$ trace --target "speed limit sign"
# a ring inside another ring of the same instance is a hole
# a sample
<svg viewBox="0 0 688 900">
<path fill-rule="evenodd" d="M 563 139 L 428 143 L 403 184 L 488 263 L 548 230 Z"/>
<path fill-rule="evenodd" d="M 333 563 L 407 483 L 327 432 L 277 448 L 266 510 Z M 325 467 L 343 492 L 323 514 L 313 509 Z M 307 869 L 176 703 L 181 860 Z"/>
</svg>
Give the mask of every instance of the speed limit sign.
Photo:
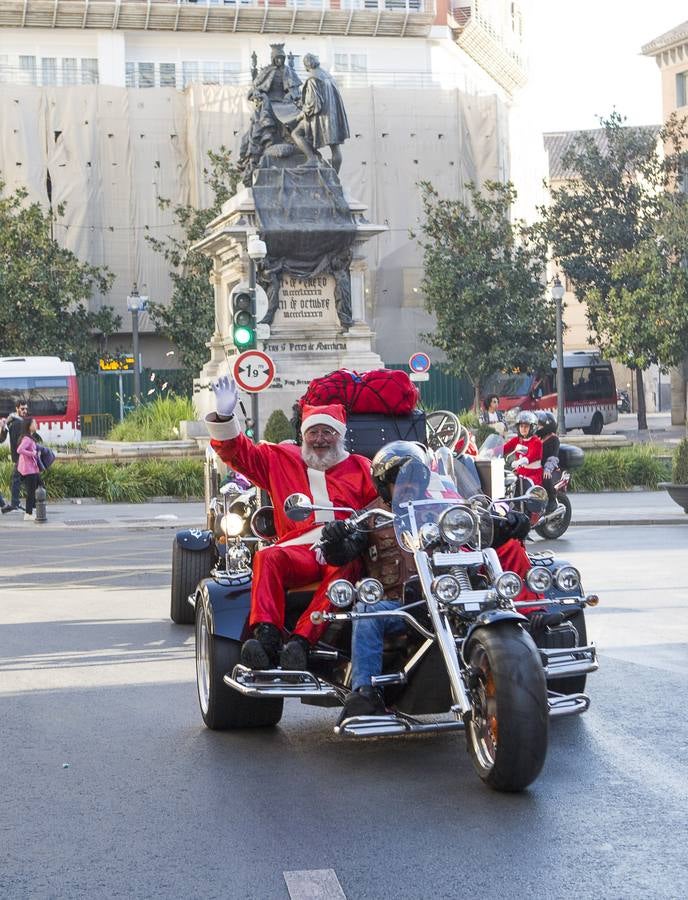
<svg viewBox="0 0 688 900">
<path fill-rule="evenodd" d="M 247 392 L 258 393 L 269 387 L 275 376 L 275 366 L 271 357 L 259 350 L 247 350 L 237 357 L 233 366 L 233 377 L 239 388 Z"/>
</svg>

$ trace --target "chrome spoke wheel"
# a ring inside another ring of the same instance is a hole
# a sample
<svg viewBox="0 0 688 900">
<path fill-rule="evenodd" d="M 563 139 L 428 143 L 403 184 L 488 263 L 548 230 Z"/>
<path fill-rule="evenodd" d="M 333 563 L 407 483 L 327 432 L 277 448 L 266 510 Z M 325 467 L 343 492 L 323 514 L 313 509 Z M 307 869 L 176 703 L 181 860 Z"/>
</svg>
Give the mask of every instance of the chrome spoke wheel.
<svg viewBox="0 0 688 900">
<path fill-rule="evenodd" d="M 450 411 L 441 410 L 429 414 L 426 418 L 426 424 L 428 445 L 432 450 L 444 446 L 452 449 L 456 443 L 461 430 L 461 426 L 458 417 Z"/>
<path fill-rule="evenodd" d="M 208 713 L 210 698 L 210 639 L 205 612 L 202 608 L 197 617 L 196 626 L 196 668 L 199 702 L 203 713 Z M 201 602 L 199 597 L 197 603 Z"/>
<path fill-rule="evenodd" d="M 498 726 L 496 692 L 494 679 L 487 655 L 482 647 L 478 647 L 471 661 L 471 665 L 477 672 L 477 684 L 473 694 L 474 702 L 472 719 L 470 725 L 475 751 L 481 765 L 484 769 L 489 770 L 495 763 L 498 745 Z"/>
</svg>

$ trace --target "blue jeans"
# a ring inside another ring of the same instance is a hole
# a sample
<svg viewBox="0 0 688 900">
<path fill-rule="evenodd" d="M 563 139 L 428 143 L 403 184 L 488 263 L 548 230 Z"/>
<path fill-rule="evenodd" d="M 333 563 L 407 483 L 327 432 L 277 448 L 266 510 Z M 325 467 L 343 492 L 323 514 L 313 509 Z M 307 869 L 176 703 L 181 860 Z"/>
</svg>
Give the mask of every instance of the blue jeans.
<svg viewBox="0 0 688 900">
<path fill-rule="evenodd" d="M 404 620 L 394 617 L 379 617 L 381 618 L 359 619 L 353 621 L 352 650 L 352 690 L 371 685 L 371 676 L 380 674 L 382 669 L 383 644 L 385 635 L 402 633 L 407 629 Z M 383 600 L 371 606 L 360 602 L 353 607 L 356 612 L 376 612 L 399 609 L 401 605 L 398 600 Z"/>
</svg>

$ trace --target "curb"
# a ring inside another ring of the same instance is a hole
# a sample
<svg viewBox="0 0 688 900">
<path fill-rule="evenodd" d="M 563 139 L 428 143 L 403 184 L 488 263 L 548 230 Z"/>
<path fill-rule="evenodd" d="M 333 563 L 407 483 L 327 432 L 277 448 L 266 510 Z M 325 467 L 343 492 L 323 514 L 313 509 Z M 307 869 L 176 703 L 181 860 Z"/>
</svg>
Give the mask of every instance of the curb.
<svg viewBox="0 0 688 900">
<path fill-rule="evenodd" d="M 688 515 L 684 518 L 648 518 L 626 519 L 596 519 L 572 521 L 569 527 L 592 526 L 636 526 L 659 525 L 688 525 Z"/>
</svg>

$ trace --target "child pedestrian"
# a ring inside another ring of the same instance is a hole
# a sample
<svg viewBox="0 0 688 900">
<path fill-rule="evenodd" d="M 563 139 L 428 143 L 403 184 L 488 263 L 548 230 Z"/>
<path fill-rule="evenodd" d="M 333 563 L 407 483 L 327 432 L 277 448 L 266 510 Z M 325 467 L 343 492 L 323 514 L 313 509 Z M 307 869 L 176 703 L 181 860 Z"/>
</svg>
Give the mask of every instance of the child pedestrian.
<svg viewBox="0 0 688 900">
<path fill-rule="evenodd" d="M 35 494 L 39 481 L 40 468 L 38 461 L 38 447 L 34 438 L 37 428 L 37 421 L 33 418 L 28 418 L 23 421 L 17 448 L 18 458 L 17 468 L 26 490 L 26 503 L 24 520 L 35 520 Z"/>
</svg>

